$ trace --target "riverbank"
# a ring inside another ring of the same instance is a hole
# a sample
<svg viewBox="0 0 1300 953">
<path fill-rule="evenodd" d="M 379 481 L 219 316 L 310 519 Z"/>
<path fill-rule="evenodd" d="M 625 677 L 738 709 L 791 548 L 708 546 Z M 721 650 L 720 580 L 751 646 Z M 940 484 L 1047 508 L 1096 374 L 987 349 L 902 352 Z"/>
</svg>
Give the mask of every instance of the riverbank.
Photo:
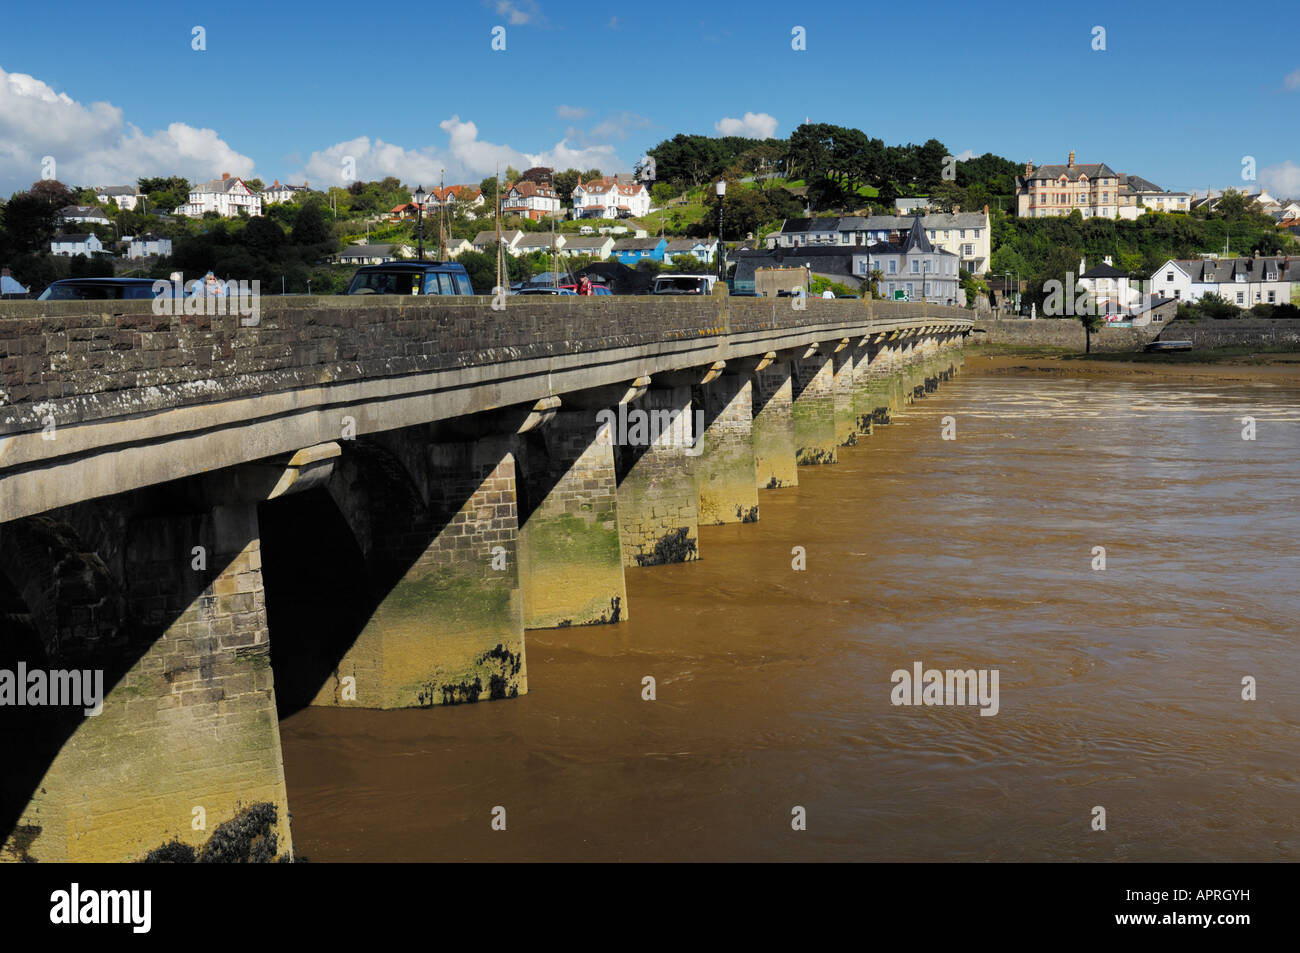
<svg viewBox="0 0 1300 953">
<path fill-rule="evenodd" d="M 976 345 L 966 349 L 964 366 L 967 371 L 997 374 L 1039 373 L 1052 376 L 1091 377 L 1136 380 L 1157 380 L 1194 378 L 1221 381 L 1244 381 L 1265 379 L 1300 380 L 1300 350 L 1233 347 L 1174 352 L 1110 352 L 1085 354 L 1073 349 L 1057 347 L 1006 345 Z"/>
</svg>

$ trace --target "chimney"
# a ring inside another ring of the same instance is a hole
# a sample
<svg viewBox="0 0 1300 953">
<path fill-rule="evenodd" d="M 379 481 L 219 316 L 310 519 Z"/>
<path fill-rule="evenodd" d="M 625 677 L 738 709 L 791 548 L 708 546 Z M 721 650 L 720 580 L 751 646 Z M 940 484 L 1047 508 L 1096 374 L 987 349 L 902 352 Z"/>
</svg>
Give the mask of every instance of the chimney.
<svg viewBox="0 0 1300 953">
<path fill-rule="evenodd" d="M 279 185 L 278 178 L 273 181 L 273 187 L 278 187 Z"/>
<path fill-rule="evenodd" d="M 1025 173 L 1026 177 L 1031 176 L 1033 169 L 1033 163 L 1031 159 L 1026 164 L 1025 169 Z"/>
<path fill-rule="evenodd" d="M 1104 263 L 1108 266 L 1112 266 L 1113 268 L 1113 263 L 1112 256 L 1106 255 L 1103 259 Z"/>
<path fill-rule="evenodd" d="M 0 277 L 11 277 L 12 275 L 11 271 L 9 267 L 0 268 Z"/>
<path fill-rule="evenodd" d="M 989 212 L 989 207 L 986 203 L 983 207 L 983 212 L 986 217 L 988 216 Z"/>
<path fill-rule="evenodd" d="M 1070 151 L 1069 155 L 1068 160 L 1067 168 L 1073 168 L 1075 164 L 1075 155 L 1074 151 Z"/>
<path fill-rule="evenodd" d="M 223 172 L 221 177 L 223 181 L 230 179 L 230 173 L 226 172 Z"/>
</svg>

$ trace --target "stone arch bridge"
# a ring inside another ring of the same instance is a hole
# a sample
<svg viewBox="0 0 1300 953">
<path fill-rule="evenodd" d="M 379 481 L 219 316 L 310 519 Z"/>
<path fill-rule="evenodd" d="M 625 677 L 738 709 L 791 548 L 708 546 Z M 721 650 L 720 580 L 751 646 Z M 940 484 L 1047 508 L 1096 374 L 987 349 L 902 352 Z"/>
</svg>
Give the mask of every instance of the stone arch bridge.
<svg viewBox="0 0 1300 953">
<path fill-rule="evenodd" d="M 487 299 L 291 298 L 264 301 L 255 325 L 237 315 L 157 315 L 147 302 L 0 302 L 0 757 L 0 858 L 41 860 L 132 860 L 174 838 L 200 844 L 193 819 L 202 807 L 208 830 L 254 802 L 276 804 L 280 847 L 291 852 L 277 717 L 307 704 L 391 708 L 514 698 L 527 692 L 526 628 L 612 623 L 629 618 L 625 572 L 700 557 L 699 525 L 761 520 L 764 492 L 797 484 L 800 466 L 824 465 L 956 371 L 971 312 L 927 304 L 818 299 L 760 299 L 719 296 L 520 299 L 495 312 Z M 103 672 L 103 712 L 88 716 L 81 705 L 23 705 L 13 696 L 19 672 Z"/>
</svg>

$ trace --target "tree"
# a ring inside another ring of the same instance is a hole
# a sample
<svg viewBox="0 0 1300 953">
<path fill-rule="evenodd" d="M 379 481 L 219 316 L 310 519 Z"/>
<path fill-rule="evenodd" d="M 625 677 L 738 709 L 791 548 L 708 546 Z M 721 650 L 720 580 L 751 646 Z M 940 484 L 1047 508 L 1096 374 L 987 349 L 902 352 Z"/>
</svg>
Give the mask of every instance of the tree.
<svg viewBox="0 0 1300 953">
<path fill-rule="evenodd" d="M 485 205 L 494 208 L 498 197 L 499 182 L 495 176 L 487 176 L 480 183 L 480 189 L 485 201 Z"/>
<path fill-rule="evenodd" d="M 521 173 L 512 166 L 508 165 L 505 171 L 505 182 L 512 184 L 516 184 L 519 180 Z"/>
<path fill-rule="evenodd" d="M 302 247 L 333 245 L 334 239 L 330 229 L 326 224 L 318 206 L 314 205 L 303 205 L 296 215 L 291 233 L 292 244 Z"/>
<path fill-rule="evenodd" d="M 1085 353 L 1091 353 L 1091 335 L 1100 328 L 1101 322 L 1100 316 L 1094 313 L 1077 315 L 1078 319 L 1085 329 Z"/>
<path fill-rule="evenodd" d="M 562 201 L 569 201 L 581 173 L 576 169 L 570 168 L 554 174 L 553 186 Z"/>
</svg>

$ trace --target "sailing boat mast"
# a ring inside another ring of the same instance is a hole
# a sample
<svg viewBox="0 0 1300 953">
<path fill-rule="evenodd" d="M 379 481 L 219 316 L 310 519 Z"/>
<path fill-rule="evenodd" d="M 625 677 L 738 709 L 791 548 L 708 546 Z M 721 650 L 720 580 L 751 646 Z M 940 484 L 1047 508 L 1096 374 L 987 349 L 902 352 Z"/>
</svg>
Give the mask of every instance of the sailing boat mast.
<svg viewBox="0 0 1300 953">
<path fill-rule="evenodd" d="M 445 169 L 440 171 L 440 178 L 439 223 L 439 252 L 438 261 L 447 261 L 444 221 L 444 210 L 446 203 L 445 174 Z"/>
<path fill-rule="evenodd" d="M 497 286 L 498 292 L 504 294 L 506 290 L 503 277 L 504 264 L 503 251 L 501 241 L 501 211 L 500 188 L 500 171 L 498 162 L 496 169 L 496 187 L 495 192 L 496 218 L 497 276 Z"/>
</svg>

